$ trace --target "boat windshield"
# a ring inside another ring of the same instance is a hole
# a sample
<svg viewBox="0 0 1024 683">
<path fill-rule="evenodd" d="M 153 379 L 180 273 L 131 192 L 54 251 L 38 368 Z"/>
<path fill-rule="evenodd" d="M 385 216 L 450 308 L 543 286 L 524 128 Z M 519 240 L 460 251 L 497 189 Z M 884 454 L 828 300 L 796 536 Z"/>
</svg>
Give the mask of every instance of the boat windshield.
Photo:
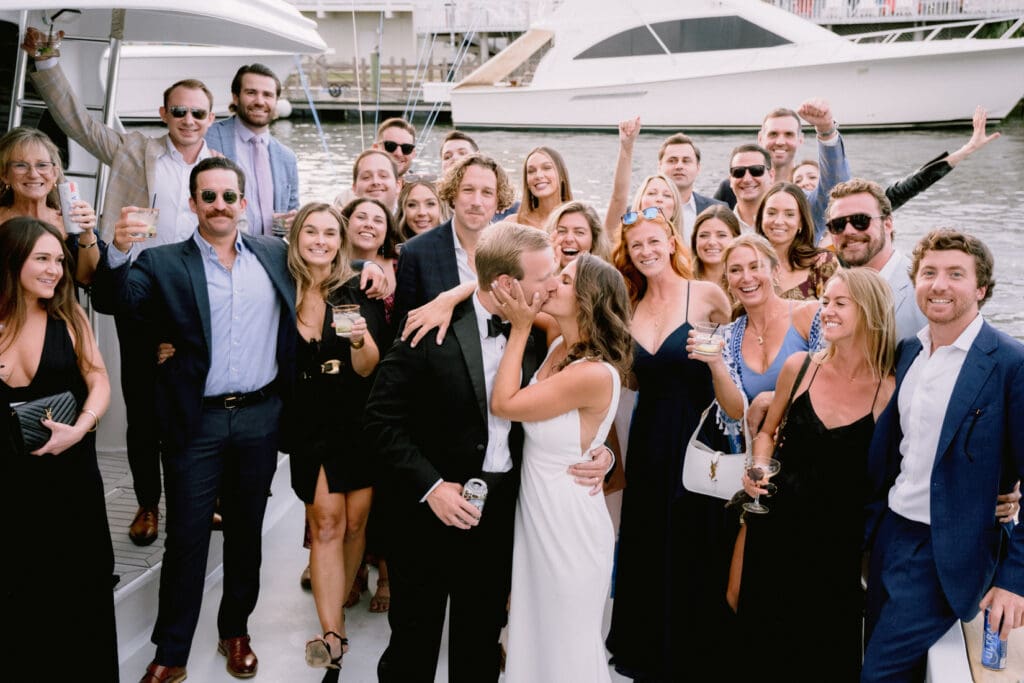
<svg viewBox="0 0 1024 683">
<path fill-rule="evenodd" d="M 672 54 L 682 53 L 771 47 L 790 43 L 786 39 L 738 16 L 718 16 L 664 21 L 649 25 Z M 641 25 L 613 35 L 595 44 L 578 54 L 574 59 L 610 58 L 664 54 L 664 51 L 646 25 Z"/>
</svg>

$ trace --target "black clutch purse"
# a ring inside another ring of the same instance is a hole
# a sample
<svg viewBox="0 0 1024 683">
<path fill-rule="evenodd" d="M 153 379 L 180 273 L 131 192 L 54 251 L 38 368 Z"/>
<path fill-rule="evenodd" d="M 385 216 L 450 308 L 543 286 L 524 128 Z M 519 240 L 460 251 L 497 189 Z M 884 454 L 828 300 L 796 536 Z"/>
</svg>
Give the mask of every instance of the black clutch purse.
<svg viewBox="0 0 1024 683">
<path fill-rule="evenodd" d="M 40 422 L 45 418 L 68 425 L 72 425 L 79 411 L 76 399 L 70 391 L 60 393 L 12 406 L 12 413 L 20 432 L 23 454 L 29 454 L 43 445 L 50 439 L 51 431 Z"/>
</svg>

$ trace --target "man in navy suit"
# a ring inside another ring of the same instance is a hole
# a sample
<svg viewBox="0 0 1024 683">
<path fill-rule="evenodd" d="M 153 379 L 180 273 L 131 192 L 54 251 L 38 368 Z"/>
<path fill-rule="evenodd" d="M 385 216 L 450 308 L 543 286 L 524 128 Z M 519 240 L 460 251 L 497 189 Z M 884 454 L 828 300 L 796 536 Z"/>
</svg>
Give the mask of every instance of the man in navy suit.
<svg viewBox="0 0 1024 683">
<path fill-rule="evenodd" d="M 873 495 L 868 508 L 867 539 L 873 542 L 868 582 L 867 645 L 862 676 L 863 682 L 924 680 L 927 651 L 958 619 L 971 620 L 982 608 L 991 608 L 990 621 L 1005 639 L 1011 630 L 1024 624 L 1024 531 L 1018 526 L 1008 533 L 999 523 L 993 502 L 997 494 L 1011 491 L 1024 470 L 1024 422 L 1019 414 L 1024 401 L 1024 346 L 984 321 L 978 310 L 993 294 L 993 259 L 987 247 L 975 237 L 944 228 L 925 235 L 914 250 L 911 271 L 917 303 L 929 321 L 926 328 L 900 346 L 897 368 L 897 390 L 878 422 L 869 454 L 869 474 Z"/>
<path fill-rule="evenodd" d="M 299 182 L 296 156 L 292 150 L 278 141 L 269 132 L 270 123 L 276 118 L 276 107 L 281 90 L 281 82 L 274 72 L 265 65 L 255 63 L 242 66 L 236 73 L 231 85 L 232 99 L 230 110 L 236 115 L 213 124 L 205 134 L 207 144 L 239 165 L 245 173 L 247 190 L 245 215 L 250 234 L 272 235 L 274 216 L 282 217 L 286 229 L 299 206 Z"/>
<path fill-rule="evenodd" d="M 439 193 L 441 199 L 453 208 L 453 218 L 403 244 L 399 257 L 393 319 L 401 321 L 411 310 L 431 301 L 444 292 L 463 285 L 466 289 L 457 295 L 459 300 L 466 299 L 476 286 L 477 278 L 473 265 L 476 245 L 481 235 L 491 224 L 494 214 L 509 207 L 515 197 L 507 175 L 500 165 L 491 158 L 476 153 L 462 158 L 446 176 Z"/>
<path fill-rule="evenodd" d="M 153 328 L 155 337 L 171 343 L 176 351 L 157 371 L 156 402 L 166 484 L 167 536 L 160 581 L 159 612 L 151 640 L 158 649 L 141 682 L 158 683 L 183 680 L 202 601 L 212 515 L 218 494 L 224 514 L 224 587 L 218 617 L 218 651 L 226 656 L 228 672 L 240 678 L 255 675 L 258 661 L 250 646 L 247 621 L 258 599 L 261 556 L 261 534 L 268 490 L 277 465 L 278 421 L 294 372 L 296 334 L 295 289 L 287 270 L 284 243 L 274 238 L 246 235 L 236 227 L 246 207 L 244 171 L 225 157 L 203 159 L 190 173 L 190 206 L 198 217 L 198 228 L 191 238 L 180 243 L 147 249 L 129 266 L 134 229 L 123 216 L 115 227 L 113 246 L 104 256 L 96 275 L 97 286 L 116 291 L 118 311 Z"/>
</svg>

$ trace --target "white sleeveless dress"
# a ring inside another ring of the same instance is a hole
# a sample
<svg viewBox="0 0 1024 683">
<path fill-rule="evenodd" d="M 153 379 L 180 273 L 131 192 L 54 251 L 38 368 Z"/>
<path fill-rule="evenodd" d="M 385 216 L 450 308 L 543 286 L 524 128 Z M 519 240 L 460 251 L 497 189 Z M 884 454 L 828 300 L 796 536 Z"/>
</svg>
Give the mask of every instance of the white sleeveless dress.
<svg viewBox="0 0 1024 683">
<path fill-rule="evenodd" d="M 566 470 L 572 464 L 590 460 L 589 451 L 603 443 L 614 420 L 619 399 L 620 383 L 618 372 L 609 364 L 603 363 L 613 379 L 613 392 L 606 415 L 588 449 L 580 451 L 580 417 L 577 409 L 542 422 L 523 424 L 525 435 L 520 493 L 515 518 L 514 547 L 508 635 L 508 655 L 504 681 L 511 683 L 551 683 L 610 681 L 602 624 L 604 609 L 609 592 L 615 540 L 611 519 L 602 494 L 591 496 L 588 489 L 576 483 Z M 553 342 L 549 353 L 562 341 Z"/>
</svg>

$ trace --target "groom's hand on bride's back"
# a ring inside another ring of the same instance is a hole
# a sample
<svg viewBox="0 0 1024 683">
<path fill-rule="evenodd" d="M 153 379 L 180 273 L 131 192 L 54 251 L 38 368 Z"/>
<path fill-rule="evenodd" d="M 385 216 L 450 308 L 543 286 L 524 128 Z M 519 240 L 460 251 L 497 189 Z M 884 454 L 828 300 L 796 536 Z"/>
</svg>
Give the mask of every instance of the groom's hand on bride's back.
<svg viewBox="0 0 1024 683">
<path fill-rule="evenodd" d="M 462 484 L 450 482 L 442 482 L 427 496 L 426 501 L 434 513 L 445 525 L 467 530 L 477 525 L 480 518 L 480 511 L 462 496 Z"/>
<path fill-rule="evenodd" d="M 568 472 L 574 479 L 577 484 L 589 488 L 590 495 L 596 495 L 603 491 L 603 487 L 605 475 L 611 468 L 614 462 L 611 450 L 604 444 L 590 451 L 591 460 L 574 464 L 568 468 Z"/>
</svg>

